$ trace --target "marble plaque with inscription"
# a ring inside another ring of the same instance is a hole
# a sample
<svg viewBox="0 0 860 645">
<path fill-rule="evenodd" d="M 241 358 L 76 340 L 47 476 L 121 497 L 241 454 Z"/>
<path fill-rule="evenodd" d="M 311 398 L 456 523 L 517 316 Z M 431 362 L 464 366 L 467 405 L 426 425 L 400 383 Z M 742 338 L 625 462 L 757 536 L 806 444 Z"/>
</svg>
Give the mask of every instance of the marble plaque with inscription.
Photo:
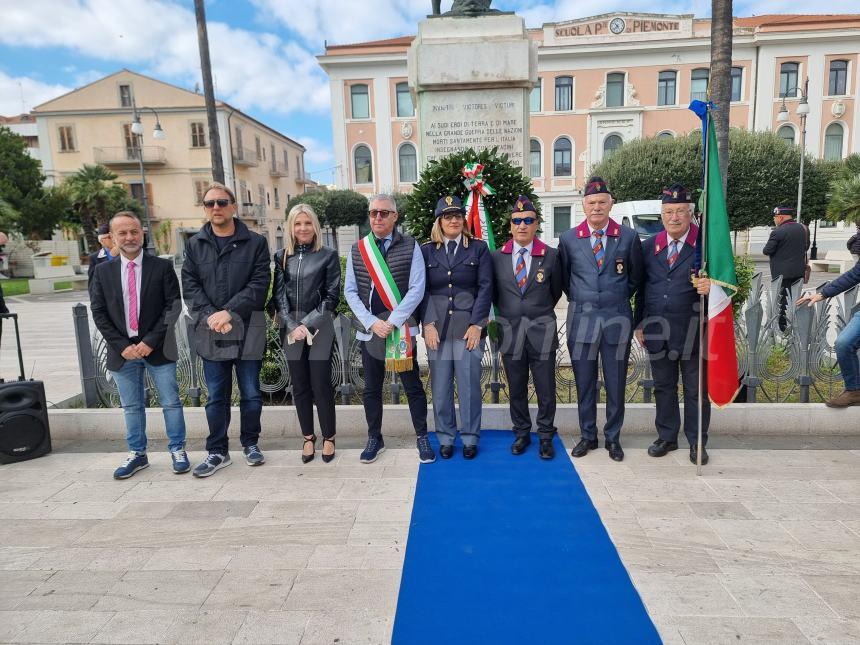
<svg viewBox="0 0 860 645">
<path fill-rule="evenodd" d="M 496 89 L 429 91 L 420 93 L 418 104 L 422 157 L 428 162 L 468 148 L 479 150 L 498 147 L 500 153 L 507 153 L 514 165 L 523 167 L 528 136 L 526 90 L 519 88 L 494 88 Z"/>
</svg>

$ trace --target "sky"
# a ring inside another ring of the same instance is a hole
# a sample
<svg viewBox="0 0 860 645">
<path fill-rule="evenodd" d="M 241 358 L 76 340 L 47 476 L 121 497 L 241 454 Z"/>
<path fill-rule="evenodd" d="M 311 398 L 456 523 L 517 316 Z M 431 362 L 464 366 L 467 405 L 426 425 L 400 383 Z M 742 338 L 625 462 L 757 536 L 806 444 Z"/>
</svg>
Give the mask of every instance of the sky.
<svg viewBox="0 0 860 645">
<path fill-rule="evenodd" d="M 329 83 L 315 56 L 324 53 L 325 43 L 342 44 L 415 34 L 417 22 L 431 12 L 431 0 L 207 0 L 206 9 L 216 96 L 307 146 L 305 166 L 317 182 L 333 182 Z M 0 115 L 12 116 L 124 67 L 189 89 L 201 82 L 193 0 L 0 0 Z M 617 11 L 710 15 L 710 3 L 705 0 L 666 0 L 658 6 L 647 0 L 495 0 L 492 7 L 523 15 L 528 27 Z M 773 13 L 802 13 L 810 7 L 806 0 L 747 0 L 734 2 L 734 16 L 746 16 Z M 828 13 L 857 13 L 857 0 L 829 0 Z M 449 9 L 452 0 L 442 0 L 442 11 Z"/>
</svg>

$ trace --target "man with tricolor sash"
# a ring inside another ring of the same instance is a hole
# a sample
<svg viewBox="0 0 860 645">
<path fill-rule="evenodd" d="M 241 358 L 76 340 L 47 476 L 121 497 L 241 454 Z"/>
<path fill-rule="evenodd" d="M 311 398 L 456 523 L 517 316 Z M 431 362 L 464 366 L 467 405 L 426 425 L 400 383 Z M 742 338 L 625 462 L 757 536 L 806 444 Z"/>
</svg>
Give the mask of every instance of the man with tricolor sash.
<svg viewBox="0 0 860 645">
<path fill-rule="evenodd" d="M 372 463 L 385 449 L 382 433 L 382 396 L 386 370 L 397 371 L 407 396 L 411 418 L 416 434 L 420 461 L 427 464 L 436 460 L 427 435 L 427 398 L 420 378 L 415 348 L 415 337 L 418 332 L 417 323 L 413 315 L 423 299 L 425 288 L 425 269 L 420 247 L 413 238 L 394 230 L 398 215 L 394 198 L 388 195 L 377 195 L 370 200 L 369 211 L 370 233 L 353 245 L 347 261 L 344 295 L 355 317 L 356 337 L 361 343 L 365 387 L 363 401 L 368 428 L 368 442 L 360 457 L 361 463 Z"/>
<path fill-rule="evenodd" d="M 636 294 L 635 320 L 637 341 L 648 351 L 655 391 L 656 412 L 655 423 L 658 437 L 647 450 L 651 457 L 661 457 L 677 449 L 681 422 L 678 395 L 679 374 L 683 387 L 684 412 L 683 429 L 690 448 L 690 461 L 696 463 L 698 441 L 700 296 L 709 294 L 710 281 L 697 277 L 696 243 L 699 237 L 699 228 L 692 223 L 693 201 L 690 192 L 681 184 L 675 184 L 662 191 L 661 213 L 664 230 L 642 242 L 645 277 L 642 287 Z M 702 404 L 702 464 L 709 462 L 705 448 L 710 415 L 710 407 L 705 386 Z"/>
</svg>

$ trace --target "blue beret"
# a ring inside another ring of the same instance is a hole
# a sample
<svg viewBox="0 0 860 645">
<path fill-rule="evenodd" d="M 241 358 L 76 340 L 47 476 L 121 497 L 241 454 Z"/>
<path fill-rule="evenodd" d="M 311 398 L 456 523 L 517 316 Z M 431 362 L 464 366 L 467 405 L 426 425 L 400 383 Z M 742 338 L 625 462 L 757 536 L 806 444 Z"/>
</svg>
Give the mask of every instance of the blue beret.
<svg viewBox="0 0 860 645">
<path fill-rule="evenodd" d="M 517 199 L 513 207 L 512 211 L 513 213 L 524 212 L 537 212 L 533 204 L 527 195 L 520 195 Z"/>
<path fill-rule="evenodd" d="M 689 191 L 682 185 L 676 182 L 669 187 L 662 190 L 662 203 L 693 203 L 692 197 Z"/>
<path fill-rule="evenodd" d="M 461 200 L 456 196 L 449 196 L 440 197 L 437 203 L 434 216 L 439 217 L 445 213 L 450 212 L 457 212 L 464 213 L 464 211 Z"/>
<path fill-rule="evenodd" d="M 773 215 L 787 215 L 793 217 L 797 214 L 793 207 L 785 205 L 781 205 L 773 208 Z"/>
<path fill-rule="evenodd" d="M 595 194 L 611 194 L 604 180 L 601 177 L 595 176 L 590 178 L 585 187 L 584 192 L 584 196 Z"/>
<path fill-rule="evenodd" d="M 97 230 L 97 235 L 100 236 L 110 234 L 110 228 L 109 224 L 106 223 L 99 226 Z"/>
</svg>

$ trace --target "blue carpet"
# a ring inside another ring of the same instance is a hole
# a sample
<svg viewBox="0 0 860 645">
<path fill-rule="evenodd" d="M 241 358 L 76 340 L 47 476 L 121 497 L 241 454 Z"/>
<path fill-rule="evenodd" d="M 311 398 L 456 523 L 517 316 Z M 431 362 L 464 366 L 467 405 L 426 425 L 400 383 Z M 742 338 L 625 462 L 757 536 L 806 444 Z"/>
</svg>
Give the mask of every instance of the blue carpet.
<svg viewBox="0 0 860 645">
<path fill-rule="evenodd" d="M 452 459 L 420 466 L 392 640 L 395 645 L 512 644 L 601 644 L 645 645 L 662 642 L 560 440 L 555 440 L 557 456 L 552 462 L 538 459 L 536 435 L 524 456 L 510 455 L 511 432 L 483 430 L 478 458 L 465 462 L 459 445 Z"/>
</svg>

